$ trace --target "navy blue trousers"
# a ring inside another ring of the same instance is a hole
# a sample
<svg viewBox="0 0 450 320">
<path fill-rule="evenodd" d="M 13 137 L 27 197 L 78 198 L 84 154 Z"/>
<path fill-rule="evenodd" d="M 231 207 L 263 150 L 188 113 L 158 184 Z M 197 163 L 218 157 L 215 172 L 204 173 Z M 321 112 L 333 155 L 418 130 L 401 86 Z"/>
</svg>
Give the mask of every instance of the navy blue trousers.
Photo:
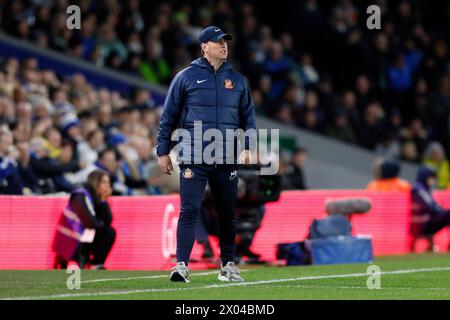
<svg viewBox="0 0 450 320">
<path fill-rule="evenodd" d="M 221 257 L 223 265 L 234 260 L 235 241 L 237 221 L 236 212 L 237 190 L 237 167 L 234 165 L 188 165 L 180 164 L 180 184 L 181 210 L 177 228 L 177 262 L 183 261 L 187 265 L 195 241 L 196 231 L 196 227 L 201 211 L 202 200 L 207 181 L 209 183 L 215 202 L 216 208 L 219 218 L 219 241 L 221 253 Z"/>
</svg>

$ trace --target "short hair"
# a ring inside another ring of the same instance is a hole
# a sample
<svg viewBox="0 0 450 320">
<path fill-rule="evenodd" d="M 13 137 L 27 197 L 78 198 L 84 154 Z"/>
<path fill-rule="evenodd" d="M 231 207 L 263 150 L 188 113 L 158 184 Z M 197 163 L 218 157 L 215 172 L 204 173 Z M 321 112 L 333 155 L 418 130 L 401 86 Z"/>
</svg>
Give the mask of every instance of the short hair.
<svg viewBox="0 0 450 320">
<path fill-rule="evenodd" d="M 114 153 L 115 157 L 118 158 L 117 156 L 117 152 L 112 148 L 107 148 L 103 149 L 103 150 L 99 152 L 98 158 L 101 159 L 103 158 L 106 153 L 110 152 Z"/>
<path fill-rule="evenodd" d="M 302 147 L 298 147 L 294 150 L 293 154 L 295 155 L 301 153 L 306 153 L 309 151 L 306 148 Z"/>
</svg>

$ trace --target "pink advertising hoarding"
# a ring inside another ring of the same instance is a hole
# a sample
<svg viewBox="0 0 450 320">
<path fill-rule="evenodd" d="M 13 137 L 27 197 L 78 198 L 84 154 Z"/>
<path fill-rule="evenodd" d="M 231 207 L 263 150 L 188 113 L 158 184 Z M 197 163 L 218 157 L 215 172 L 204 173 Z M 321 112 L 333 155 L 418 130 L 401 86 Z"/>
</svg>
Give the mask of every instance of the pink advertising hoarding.
<svg viewBox="0 0 450 320">
<path fill-rule="evenodd" d="M 278 202 L 267 204 L 265 216 L 260 229 L 256 235 L 252 249 L 262 254 L 263 259 L 274 261 L 277 243 L 300 241 L 306 238 L 311 219 L 325 217 L 324 204 L 326 200 L 351 197 L 365 197 L 372 201 L 372 209 L 368 214 L 352 216 L 353 234 L 372 235 L 375 256 L 409 253 L 409 223 L 410 199 L 407 193 L 380 193 L 355 190 L 338 191 L 332 190 L 321 191 L 293 191 L 283 192 Z M 179 195 L 169 196 L 123 197 L 114 197 L 109 200 L 114 216 L 113 225 L 117 232 L 117 240 L 106 263 L 107 269 L 124 270 L 168 269 L 174 264 L 170 257 L 175 253 L 176 241 L 176 225 L 179 212 Z M 0 269 L 49 269 L 53 267 L 54 255 L 51 249 L 55 227 L 62 209 L 67 201 L 67 197 L 36 197 L 0 196 Z M 447 248 L 449 238 L 447 230 L 443 230 L 436 237 L 436 242 L 442 249 Z M 437 191 L 436 196 L 439 202 L 446 207 L 450 207 L 450 193 Z M 192 257 L 199 258 L 202 249 L 195 244 Z M 214 250 L 218 252 L 217 245 Z"/>
</svg>

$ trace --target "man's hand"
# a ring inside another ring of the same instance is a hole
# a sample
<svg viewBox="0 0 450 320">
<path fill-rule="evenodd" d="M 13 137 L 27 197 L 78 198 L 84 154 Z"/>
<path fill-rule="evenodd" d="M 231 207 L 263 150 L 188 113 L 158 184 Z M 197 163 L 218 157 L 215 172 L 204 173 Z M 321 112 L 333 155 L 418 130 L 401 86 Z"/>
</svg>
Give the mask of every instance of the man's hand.
<svg viewBox="0 0 450 320">
<path fill-rule="evenodd" d="M 253 164 L 253 154 L 248 150 L 243 150 L 239 156 L 239 160 L 238 158 L 240 164 L 244 164 L 246 165 Z"/>
<path fill-rule="evenodd" d="M 173 168 L 171 160 L 169 156 L 170 155 L 163 155 L 158 158 L 158 163 L 163 173 L 166 174 L 171 175 L 171 173 L 173 170 Z"/>
</svg>

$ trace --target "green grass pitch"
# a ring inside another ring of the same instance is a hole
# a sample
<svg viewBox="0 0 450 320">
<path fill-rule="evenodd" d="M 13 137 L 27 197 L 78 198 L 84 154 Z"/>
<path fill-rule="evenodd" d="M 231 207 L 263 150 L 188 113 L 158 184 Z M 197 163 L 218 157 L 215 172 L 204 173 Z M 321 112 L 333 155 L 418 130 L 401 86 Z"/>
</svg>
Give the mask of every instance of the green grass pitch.
<svg viewBox="0 0 450 320">
<path fill-rule="evenodd" d="M 27 271 L 5 270 L 0 271 L 0 299 L 171 299 L 198 299 L 202 300 L 217 299 L 368 299 L 450 299 L 450 254 L 422 254 L 417 255 L 382 257 L 375 260 L 372 264 L 379 266 L 381 271 L 381 288 L 368 290 L 367 285 L 368 277 L 367 268 L 370 264 L 329 265 L 325 266 L 277 267 L 242 267 L 242 274 L 246 281 L 242 284 L 224 283 L 217 280 L 217 270 L 207 270 L 191 271 L 191 283 L 171 283 L 168 279 L 168 271 L 95 271 L 81 270 L 81 289 L 68 290 L 67 280 L 70 275 L 64 270 L 40 271 Z"/>
</svg>

